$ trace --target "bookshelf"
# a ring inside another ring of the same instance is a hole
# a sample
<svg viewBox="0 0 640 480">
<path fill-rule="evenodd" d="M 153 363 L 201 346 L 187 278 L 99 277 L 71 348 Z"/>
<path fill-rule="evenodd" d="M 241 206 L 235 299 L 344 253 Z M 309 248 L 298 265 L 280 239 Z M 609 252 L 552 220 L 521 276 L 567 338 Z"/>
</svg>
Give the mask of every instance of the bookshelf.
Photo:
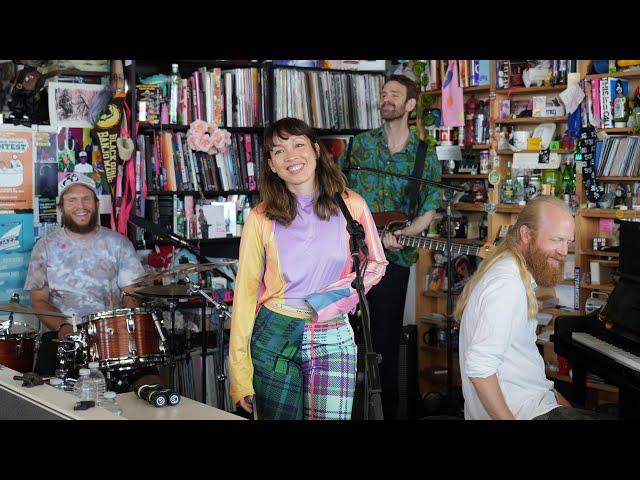
<svg viewBox="0 0 640 480">
<path fill-rule="evenodd" d="M 582 170 L 578 169 L 576 173 L 576 185 L 580 207 L 576 216 L 576 267 L 580 268 L 581 276 L 590 271 L 590 263 L 596 261 L 608 269 L 617 267 L 619 256 L 618 252 L 601 251 L 593 249 L 593 237 L 607 237 L 607 245 L 615 245 L 617 241 L 615 232 L 611 231 L 610 227 L 615 219 L 625 219 L 636 220 L 640 219 L 640 211 L 631 209 L 623 210 L 616 208 L 589 208 L 587 196 L 583 186 Z M 599 74 L 592 72 L 592 60 L 581 60 L 578 64 L 581 79 L 585 82 L 585 88 L 594 91 L 594 87 L 591 82 L 595 80 L 602 82 L 606 78 L 625 79 L 628 83 L 628 92 L 627 97 L 632 97 L 636 88 L 640 86 L 640 69 Z M 635 171 L 632 175 L 622 175 L 614 174 L 597 176 L 597 181 L 605 187 L 605 191 L 611 191 L 618 183 L 627 186 L 640 188 L 640 172 Z M 592 283 L 588 282 L 581 278 L 579 300 L 580 311 L 584 312 L 586 301 L 592 292 L 597 291 L 608 293 L 612 292 L 613 286 L 612 282 Z M 596 127 L 598 134 L 598 139 L 603 140 L 620 139 L 633 132 L 631 127 L 616 127 L 600 128 Z M 601 163 L 606 160 L 600 159 Z"/>
<path fill-rule="evenodd" d="M 188 60 L 143 60 L 133 60 L 128 66 L 129 100 L 132 111 L 132 132 L 137 127 L 137 147 L 145 168 L 147 187 L 147 198 L 145 202 L 146 217 L 155 222 L 168 225 L 172 231 L 201 246 L 204 255 L 238 258 L 239 236 L 233 233 L 222 238 L 202 239 L 194 238 L 194 227 L 189 223 L 197 224 L 195 217 L 197 204 L 218 200 L 236 202 L 236 219 L 241 223 L 246 200 L 252 205 L 258 200 L 257 180 L 262 152 L 262 131 L 268 120 L 266 113 L 266 98 L 269 94 L 264 77 L 264 62 L 254 61 Z M 160 87 L 153 92 L 161 99 L 166 99 L 158 74 L 169 75 L 173 63 L 178 64 L 181 81 L 180 93 L 181 97 L 179 123 L 169 124 L 139 116 L 138 86 L 141 82 L 160 81 Z M 227 152 L 214 155 L 192 150 L 185 139 L 191 123 L 197 119 L 215 123 L 230 133 L 232 143 Z M 179 228 L 178 213 L 194 208 L 194 215 L 187 215 L 185 231 Z M 140 247 L 143 232 L 134 228 L 132 241 Z M 138 202 L 142 201 L 138 191 Z"/>
<path fill-rule="evenodd" d="M 379 110 L 379 92 L 384 82 L 384 72 L 365 70 L 349 70 L 283 65 L 265 62 L 265 72 L 271 95 L 268 102 L 269 119 L 275 121 L 284 117 L 290 116 L 302 119 L 321 135 L 353 135 L 379 127 L 382 123 Z"/>
<path fill-rule="evenodd" d="M 541 123 L 556 123 L 555 135 L 563 133 L 566 129 L 567 115 L 536 117 L 512 118 L 500 118 L 500 100 L 507 100 L 514 102 L 527 102 L 534 96 L 546 96 L 548 101 L 567 88 L 565 84 L 541 86 L 498 88 L 497 75 L 497 60 L 490 60 L 488 85 L 468 87 L 463 87 L 464 101 L 468 100 L 472 94 L 479 100 L 490 101 L 488 124 L 489 131 L 494 132 L 497 127 L 506 127 L 510 129 L 532 131 Z M 472 240 L 479 243 L 496 239 L 502 226 L 514 223 L 523 206 L 515 204 L 501 204 L 499 194 L 501 183 L 504 179 L 508 162 L 512 159 L 514 151 L 508 150 L 497 150 L 497 139 L 490 135 L 489 142 L 480 144 L 474 143 L 471 151 L 475 153 L 479 151 L 495 149 L 499 163 L 496 169 L 500 174 L 500 181 L 493 187 L 488 181 L 488 175 L 455 174 L 443 173 L 442 180 L 457 183 L 479 180 L 486 181 L 488 198 L 486 203 L 472 203 L 462 202 L 456 203 L 451 207 L 464 215 L 478 215 L 483 214 L 487 216 L 487 239 Z M 421 394 L 425 394 L 435 389 L 444 389 L 445 374 L 440 379 L 428 373 L 428 367 L 442 364 L 438 352 L 425 344 L 424 336 L 430 323 L 421 319 L 425 314 L 433 312 L 446 315 L 446 294 L 441 292 L 425 292 L 425 279 L 428 275 L 433 264 L 432 252 L 420 251 L 416 274 L 416 320 L 418 330 L 419 353 L 418 366 L 420 374 L 419 382 Z M 431 96 L 432 108 L 440 108 L 442 92 L 439 88 L 421 92 L 418 107 L 417 125 L 422 139 L 426 138 L 428 132 L 422 122 L 424 110 L 423 97 Z M 569 149 L 557 149 L 552 152 L 562 155 L 570 155 L 574 151 Z M 457 352 L 454 352 L 455 376 L 459 375 L 457 363 Z M 487 214 L 487 203 L 493 204 L 493 213 Z M 548 289 L 541 289 L 539 296 L 551 293 Z M 566 316 L 567 311 L 557 311 Z M 458 144 L 462 144 L 462 139 L 458 139 Z M 462 239 L 453 239 L 455 243 Z"/>
</svg>

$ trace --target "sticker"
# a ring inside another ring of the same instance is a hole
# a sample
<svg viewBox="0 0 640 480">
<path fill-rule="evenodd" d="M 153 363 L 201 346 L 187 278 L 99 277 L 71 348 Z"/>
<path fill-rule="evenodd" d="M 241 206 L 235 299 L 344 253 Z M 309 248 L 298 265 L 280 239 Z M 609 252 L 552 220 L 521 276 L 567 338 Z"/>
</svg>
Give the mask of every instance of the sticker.
<svg viewBox="0 0 640 480">
<path fill-rule="evenodd" d="M 625 211 L 620 209 L 617 209 L 615 213 L 615 217 L 618 218 L 624 218 L 625 214 Z"/>
<path fill-rule="evenodd" d="M 489 173 L 488 178 L 488 180 L 491 185 L 496 186 L 500 181 L 500 175 L 499 171 L 495 170 L 493 170 Z"/>
<path fill-rule="evenodd" d="M 495 213 L 497 208 L 496 205 L 496 204 L 488 202 L 486 205 L 486 210 L 488 214 L 493 214 Z"/>
</svg>

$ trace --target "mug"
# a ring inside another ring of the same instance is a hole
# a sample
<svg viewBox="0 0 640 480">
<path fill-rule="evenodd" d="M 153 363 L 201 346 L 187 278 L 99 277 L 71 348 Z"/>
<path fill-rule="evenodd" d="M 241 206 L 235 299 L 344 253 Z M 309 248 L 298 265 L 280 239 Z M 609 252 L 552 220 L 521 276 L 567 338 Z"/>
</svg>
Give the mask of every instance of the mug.
<svg viewBox="0 0 640 480">
<path fill-rule="evenodd" d="M 515 147 L 521 150 L 527 149 L 527 141 L 531 134 L 531 132 L 525 131 L 514 131 L 513 134 L 513 143 Z"/>
</svg>

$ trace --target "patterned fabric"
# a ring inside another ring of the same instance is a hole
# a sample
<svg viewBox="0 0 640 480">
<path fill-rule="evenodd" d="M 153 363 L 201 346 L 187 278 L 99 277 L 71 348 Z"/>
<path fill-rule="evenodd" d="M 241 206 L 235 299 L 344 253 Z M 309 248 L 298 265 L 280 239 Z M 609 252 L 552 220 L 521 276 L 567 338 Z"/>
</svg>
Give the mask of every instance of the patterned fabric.
<svg viewBox="0 0 640 480">
<path fill-rule="evenodd" d="M 350 159 L 351 164 L 410 176 L 413 171 L 419 140 L 418 134 L 414 128 L 410 128 L 410 139 L 404 150 L 390 155 L 383 127 L 357 135 L 354 139 Z M 383 212 L 400 211 L 411 217 L 409 206 L 410 202 L 408 193 L 410 181 L 393 176 L 361 170 L 349 170 L 348 175 L 349 186 L 363 196 L 372 212 Z M 418 189 L 417 216 L 441 207 L 440 189 L 421 184 Z M 441 180 L 441 165 L 434 150 L 431 146 L 426 153 L 423 178 L 437 181 Z M 385 251 L 386 258 L 392 263 L 403 266 L 410 266 L 418 260 L 418 254 L 414 248 L 404 248 L 397 252 Z M 341 169 L 346 158 L 342 157 L 338 161 Z"/>
<path fill-rule="evenodd" d="M 70 238 L 62 227 L 36 242 L 32 253 L 24 289 L 29 290 L 49 289 L 49 302 L 65 314 L 76 314 L 76 323 L 80 323 L 83 316 L 111 309 L 121 308 L 121 289 L 132 284 L 134 279 L 144 274 L 144 270 L 130 241 L 126 237 L 101 226 L 96 234 L 87 239 Z M 70 324 L 74 319 L 68 319 Z"/>
<path fill-rule="evenodd" d="M 295 307 L 311 310 L 315 322 L 324 322 L 354 310 L 358 303 L 358 295 L 351 285 L 355 277 L 352 267 L 353 263 L 348 247 L 348 234 L 342 213 L 330 221 L 313 220 L 310 216 L 303 221 L 292 224 L 291 229 L 285 228 L 268 219 L 262 209 L 262 205 L 258 205 L 249 215 L 244 227 L 240 246 L 239 265 L 235 287 L 229 353 L 231 396 L 234 404 L 246 396 L 254 394 L 253 381 L 254 370 L 249 349 L 251 334 L 257 309 L 263 304 L 280 313 L 304 319 L 309 316 L 280 310 L 278 305 L 293 303 Z M 365 292 L 382 279 L 387 264 L 372 216 L 363 198 L 351 190 L 347 190 L 344 198 L 351 215 L 363 226 L 369 251 L 369 258 L 364 276 Z M 305 218 L 304 206 L 299 206 L 299 213 Z"/>
<path fill-rule="evenodd" d="M 351 328 L 345 315 L 327 322 L 313 322 L 311 317 L 306 320 L 274 312 L 263 306 L 257 316 L 251 342 L 251 351 L 255 370 L 253 379 L 255 391 L 254 404 L 259 420 L 300 420 L 304 419 L 347 420 L 351 418 L 356 376 L 356 348 Z"/>
</svg>

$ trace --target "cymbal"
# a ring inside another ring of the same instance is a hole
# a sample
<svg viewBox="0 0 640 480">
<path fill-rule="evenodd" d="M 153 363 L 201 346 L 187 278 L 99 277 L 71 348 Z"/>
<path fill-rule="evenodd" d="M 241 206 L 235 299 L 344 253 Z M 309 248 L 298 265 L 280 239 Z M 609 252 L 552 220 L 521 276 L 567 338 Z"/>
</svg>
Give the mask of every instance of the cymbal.
<svg viewBox="0 0 640 480">
<path fill-rule="evenodd" d="M 195 264 L 191 263 L 180 264 L 164 271 L 151 273 L 137 278 L 133 280 L 133 283 L 140 283 L 153 281 L 179 274 L 185 275 L 215 269 L 224 266 L 236 264 L 237 260 L 233 259 L 221 260 L 214 263 Z"/>
<path fill-rule="evenodd" d="M 194 294 L 190 293 L 188 286 L 180 284 L 174 284 L 170 285 L 155 285 L 139 288 L 135 290 L 135 293 L 143 296 L 177 298 L 194 296 Z M 210 292 L 210 290 L 203 290 L 206 292 Z"/>
<path fill-rule="evenodd" d="M 28 314 L 39 315 L 44 315 L 55 316 L 65 318 L 70 318 L 70 316 L 59 312 L 36 309 L 18 303 L 12 302 L 7 303 L 0 303 L 0 311 L 4 311 L 8 312 Z"/>
</svg>

